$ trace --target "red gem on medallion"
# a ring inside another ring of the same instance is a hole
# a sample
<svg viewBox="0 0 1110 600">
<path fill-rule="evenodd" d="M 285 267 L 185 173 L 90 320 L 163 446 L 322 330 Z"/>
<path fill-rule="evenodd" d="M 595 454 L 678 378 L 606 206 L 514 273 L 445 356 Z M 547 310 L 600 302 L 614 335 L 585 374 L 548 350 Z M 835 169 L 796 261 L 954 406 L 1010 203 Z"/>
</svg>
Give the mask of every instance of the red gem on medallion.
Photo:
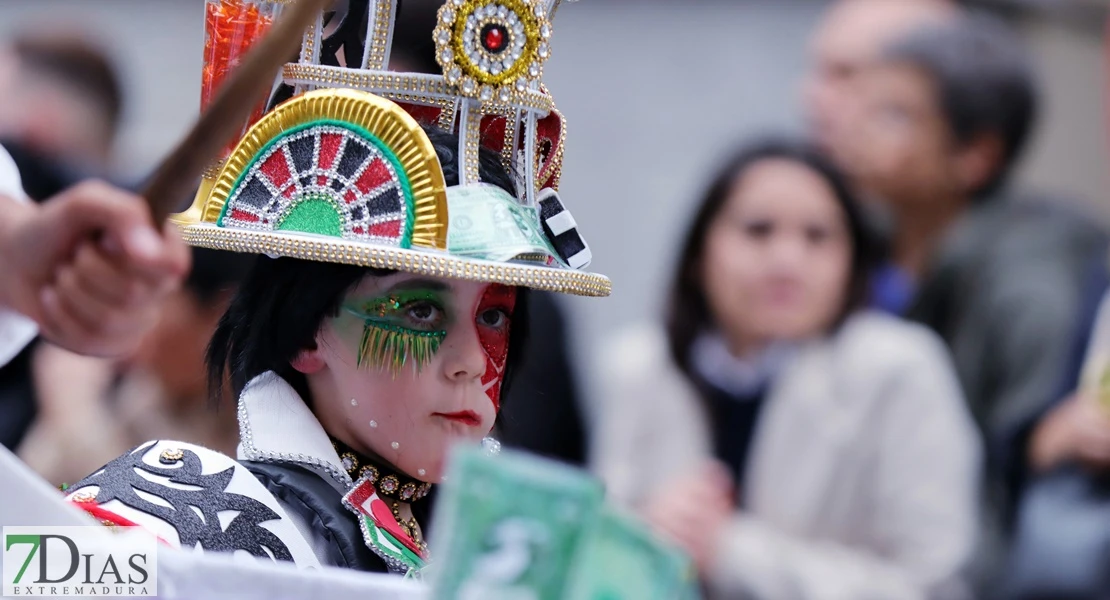
<svg viewBox="0 0 1110 600">
<path fill-rule="evenodd" d="M 506 40 L 505 32 L 499 27 L 490 27 L 485 33 L 484 40 L 484 44 L 487 49 L 492 52 L 499 52 L 504 49 L 504 47 Z"/>
</svg>

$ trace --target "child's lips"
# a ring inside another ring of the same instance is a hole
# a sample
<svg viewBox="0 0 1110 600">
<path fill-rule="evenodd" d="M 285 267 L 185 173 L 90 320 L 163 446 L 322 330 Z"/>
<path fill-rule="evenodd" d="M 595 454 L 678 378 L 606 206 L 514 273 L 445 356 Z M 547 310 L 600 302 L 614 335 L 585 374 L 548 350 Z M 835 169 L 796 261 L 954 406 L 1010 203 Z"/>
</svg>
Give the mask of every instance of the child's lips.
<svg viewBox="0 0 1110 600">
<path fill-rule="evenodd" d="M 480 426 L 482 421 L 480 416 L 476 412 L 467 410 L 468 411 L 460 411 L 449 413 L 432 413 L 435 416 L 459 423 L 469 427 L 476 427 Z"/>
</svg>

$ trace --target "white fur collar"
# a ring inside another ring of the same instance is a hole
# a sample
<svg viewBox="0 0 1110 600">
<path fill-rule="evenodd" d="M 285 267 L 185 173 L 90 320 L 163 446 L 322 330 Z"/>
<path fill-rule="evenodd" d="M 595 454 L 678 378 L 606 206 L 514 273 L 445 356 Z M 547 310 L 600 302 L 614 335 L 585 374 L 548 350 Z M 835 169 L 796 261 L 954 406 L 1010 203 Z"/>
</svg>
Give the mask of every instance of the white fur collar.
<svg viewBox="0 0 1110 600">
<path fill-rule="evenodd" d="M 238 450 L 239 460 L 295 463 L 329 477 L 340 491 L 346 491 L 354 484 L 343 467 L 327 433 L 303 400 L 291 386 L 274 372 L 266 372 L 252 379 L 241 393 L 238 404 L 238 415 L 241 439 Z"/>
</svg>

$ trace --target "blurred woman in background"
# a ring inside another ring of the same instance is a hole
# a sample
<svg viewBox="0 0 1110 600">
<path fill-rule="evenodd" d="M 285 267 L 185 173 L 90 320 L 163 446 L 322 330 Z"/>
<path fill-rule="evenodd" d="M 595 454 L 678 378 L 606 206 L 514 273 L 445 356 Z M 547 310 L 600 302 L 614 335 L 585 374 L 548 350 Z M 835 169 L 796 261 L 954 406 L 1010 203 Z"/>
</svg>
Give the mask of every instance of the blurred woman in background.
<svg viewBox="0 0 1110 600">
<path fill-rule="evenodd" d="M 786 141 L 769 141 L 740 151 L 716 177 L 698 209 L 680 256 L 664 331 L 636 332 L 618 340 L 607 372 L 608 386 L 597 438 L 596 466 L 616 500 L 633 506 L 659 531 L 691 553 L 712 597 L 797 598 L 954 598 L 965 593 L 960 571 L 973 551 L 981 448 L 942 343 L 925 329 L 863 309 L 874 249 L 855 201 L 840 175 L 815 150 Z"/>
</svg>

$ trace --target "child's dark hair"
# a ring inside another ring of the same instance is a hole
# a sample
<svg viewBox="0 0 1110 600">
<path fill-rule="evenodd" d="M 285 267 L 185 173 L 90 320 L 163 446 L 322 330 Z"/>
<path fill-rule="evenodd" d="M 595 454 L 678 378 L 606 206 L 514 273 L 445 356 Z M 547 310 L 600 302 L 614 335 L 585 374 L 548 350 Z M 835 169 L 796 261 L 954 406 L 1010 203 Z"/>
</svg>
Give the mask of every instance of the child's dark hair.
<svg viewBox="0 0 1110 600">
<path fill-rule="evenodd" d="M 201 306 L 206 307 L 213 306 L 235 291 L 250 271 L 253 264 L 253 258 L 249 255 L 231 253 L 199 247 L 192 247 L 192 267 L 184 283 L 184 289 L 190 293 Z"/>
<path fill-rule="evenodd" d="M 266 371 L 274 371 L 297 390 L 308 404 L 312 401 L 304 375 L 292 368 L 290 363 L 303 349 L 313 347 L 317 333 L 325 319 L 337 315 L 343 296 L 365 276 L 383 276 L 391 272 L 350 265 L 310 261 L 284 257 L 275 259 L 259 256 L 221 320 L 208 347 L 207 362 L 209 388 L 212 399 L 219 400 L 226 377 L 236 398 L 250 380 Z M 503 387 L 503 397 L 507 397 L 512 371 L 527 335 L 527 292 L 521 289 L 514 311 L 513 326 Z M 428 129 L 427 133 L 435 148 L 448 186 L 458 184 L 458 136 L 436 129 Z M 502 188 L 515 195 L 513 180 L 494 152 L 482 149 L 479 174 L 482 181 Z"/>
</svg>

